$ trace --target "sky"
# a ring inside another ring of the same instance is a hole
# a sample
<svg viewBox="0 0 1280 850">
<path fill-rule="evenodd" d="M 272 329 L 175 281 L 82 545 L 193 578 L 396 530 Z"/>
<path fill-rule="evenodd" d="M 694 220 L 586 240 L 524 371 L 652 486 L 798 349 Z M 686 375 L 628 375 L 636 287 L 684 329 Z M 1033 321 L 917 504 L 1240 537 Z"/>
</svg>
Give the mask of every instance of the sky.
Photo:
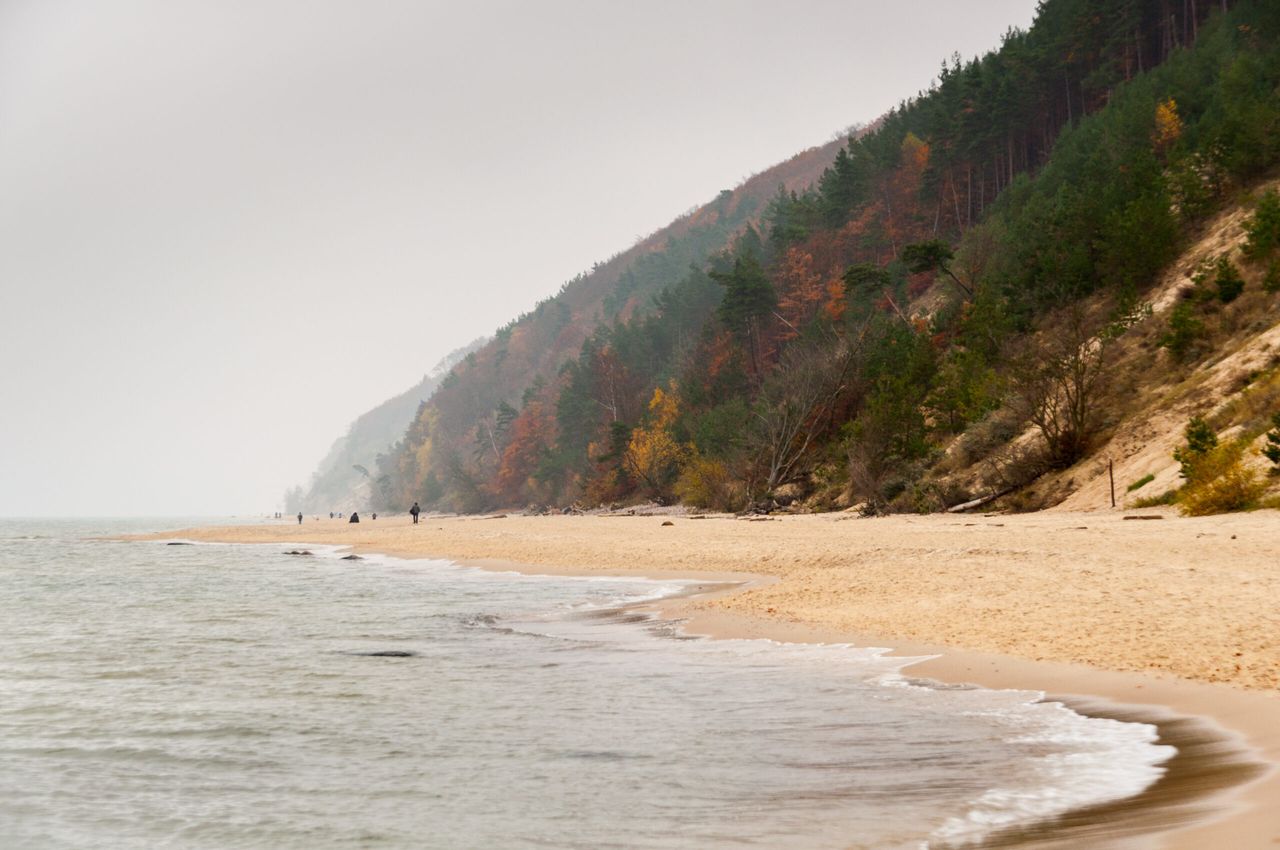
<svg viewBox="0 0 1280 850">
<path fill-rule="evenodd" d="M 865 122 L 929 86 L 945 56 L 971 57 L 997 46 L 1008 27 L 1030 25 L 1036 0 L 860 2 L 856 0 L 657 0 L 653 2 L 321 0 L 0 0 L 0 516 L 246 515 L 280 510 L 285 488 L 307 482 L 323 455 L 358 415 L 412 385 L 445 354 L 505 324 L 575 276 L 748 176 Z"/>
</svg>

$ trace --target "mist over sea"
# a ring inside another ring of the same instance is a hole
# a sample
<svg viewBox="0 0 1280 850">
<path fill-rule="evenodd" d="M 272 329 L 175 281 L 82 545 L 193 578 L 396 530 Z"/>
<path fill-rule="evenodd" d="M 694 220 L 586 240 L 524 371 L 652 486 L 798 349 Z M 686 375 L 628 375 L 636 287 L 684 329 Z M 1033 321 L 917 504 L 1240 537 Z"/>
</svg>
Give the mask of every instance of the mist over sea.
<svg viewBox="0 0 1280 850">
<path fill-rule="evenodd" d="M 694 848 L 912 848 L 963 845 L 1002 828 L 1032 822 L 1078 807 L 1137 794 L 1156 780 L 1172 749 L 1156 744 L 1152 726 L 1084 717 L 1028 692 L 925 686 L 899 674 L 902 661 L 862 648 L 690 639 L 676 625 L 618 612 L 625 604 L 681 591 L 680 582 L 522 576 L 463 568 L 444 561 L 342 560 L 343 552 L 313 546 L 311 557 L 283 554 L 293 546 L 191 545 L 105 540 L 107 535 L 175 526 L 176 520 L 0 520 L 0 845 L 8 848 L 167 847 Z"/>
</svg>

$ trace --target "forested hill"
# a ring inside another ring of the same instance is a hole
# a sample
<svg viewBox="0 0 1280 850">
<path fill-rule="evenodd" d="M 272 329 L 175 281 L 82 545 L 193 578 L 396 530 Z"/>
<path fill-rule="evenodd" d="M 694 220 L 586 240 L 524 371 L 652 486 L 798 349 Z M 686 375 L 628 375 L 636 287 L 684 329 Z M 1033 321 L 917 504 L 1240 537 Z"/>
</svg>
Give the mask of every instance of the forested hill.
<svg viewBox="0 0 1280 850">
<path fill-rule="evenodd" d="M 580 355 L 583 343 L 601 327 L 640 319 L 657 309 L 656 298 L 746 230 L 758 226 L 773 196 L 811 186 L 833 161 L 843 141 L 837 140 L 806 150 L 722 192 L 716 198 L 564 284 L 559 292 L 498 330 L 491 342 L 465 357 L 418 415 L 405 436 L 378 464 L 382 485 L 376 504 L 386 505 L 425 498 L 432 503 L 437 480 L 447 471 L 492 466 L 497 445 L 505 438 L 511 410 L 521 407 L 527 394 L 556 383 L 562 366 Z"/>
<path fill-rule="evenodd" d="M 1180 383 L 1242 333 L 1271 329 L 1280 282 L 1280 201 L 1276 201 L 1274 244 L 1266 241 L 1271 197 L 1263 195 L 1246 242 L 1229 243 L 1191 274 L 1176 306 L 1150 302 L 1210 219 L 1248 195 L 1280 162 L 1280 4 L 1265 1 L 1044 0 L 1029 31 L 1010 30 L 999 49 L 971 61 L 945 60 L 934 86 L 836 149 L 818 149 L 760 176 L 595 270 L 497 333 L 493 342 L 457 366 L 380 464 L 379 506 L 395 508 L 414 500 L 441 509 L 474 511 L 500 506 L 598 504 L 648 499 L 730 509 L 797 503 L 816 509 L 858 503 L 868 511 L 937 509 L 1065 476 L 1120 427 L 1141 380 Z M 1063 495 L 1038 483 L 1041 501 Z M 1258 417 L 1234 425 L 1256 432 Z"/>
<path fill-rule="evenodd" d="M 362 509 L 369 503 L 377 457 L 388 450 L 401 437 L 421 406 L 434 392 L 446 375 L 468 354 L 478 349 L 486 341 L 482 339 L 449 353 L 412 387 L 358 417 L 343 436 L 337 439 L 320 463 L 307 486 L 291 488 L 284 496 L 286 511 L 291 514 L 298 511 L 315 514 L 331 511 L 349 512 L 354 509 Z"/>
</svg>

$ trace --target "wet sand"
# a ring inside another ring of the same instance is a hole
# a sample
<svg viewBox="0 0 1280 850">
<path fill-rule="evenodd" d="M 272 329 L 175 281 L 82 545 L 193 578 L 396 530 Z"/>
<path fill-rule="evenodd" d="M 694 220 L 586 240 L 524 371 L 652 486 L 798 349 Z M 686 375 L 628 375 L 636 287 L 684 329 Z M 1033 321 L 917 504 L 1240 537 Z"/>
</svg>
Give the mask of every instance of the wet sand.
<svg viewBox="0 0 1280 850">
<path fill-rule="evenodd" d="M 674 516 L 425 517 L 417 527 L 401 517 L 353 524 L 332 520 L 174 531 L 159 537 L 243 543 L 333 544 L 405 557 L 442 557 L 490 568 L 561 574 L 627 574 L 737 582 L 733 590 L 665 602 L 662 615 L 687 618 L 691 633 L 884 646 L 906 655 L 942 655 L 907 672 L 941 681 L 1040 690 L 1090 713 L 1158 721 L 1163 737 L 1181 750 L 1164 780 L 1138 799 L 1084 813 L 994 846 L 1083 847 L 1280 848 L 1280 813 L 1269 805 L 1280 798 L 1280 606 L 1280 512 L 1185 520 L 1165 511 L 1118 513 L 1045 513 L 1014 516 L 942 516 L 857 519 L 849 515 L 789 516 L 762 521 Z M 1125 520 L 1133 514 L 1161 519 Z"/>
</svg>

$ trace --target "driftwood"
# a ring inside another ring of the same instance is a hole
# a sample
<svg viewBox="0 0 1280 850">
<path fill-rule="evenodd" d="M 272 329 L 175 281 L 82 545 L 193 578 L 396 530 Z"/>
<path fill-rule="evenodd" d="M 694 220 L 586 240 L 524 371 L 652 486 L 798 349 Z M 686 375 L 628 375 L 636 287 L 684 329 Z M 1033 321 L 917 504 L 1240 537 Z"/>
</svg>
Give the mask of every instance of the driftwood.
<svg viewBox="0 0 1280 850">
<path fill-rule="evenodd" d="M 1012 488 L 955 505 L 946 509 L 946 513 L 960 513 L 986 504 L 1012 492 L 1016 488 Z"/>
</svg>

